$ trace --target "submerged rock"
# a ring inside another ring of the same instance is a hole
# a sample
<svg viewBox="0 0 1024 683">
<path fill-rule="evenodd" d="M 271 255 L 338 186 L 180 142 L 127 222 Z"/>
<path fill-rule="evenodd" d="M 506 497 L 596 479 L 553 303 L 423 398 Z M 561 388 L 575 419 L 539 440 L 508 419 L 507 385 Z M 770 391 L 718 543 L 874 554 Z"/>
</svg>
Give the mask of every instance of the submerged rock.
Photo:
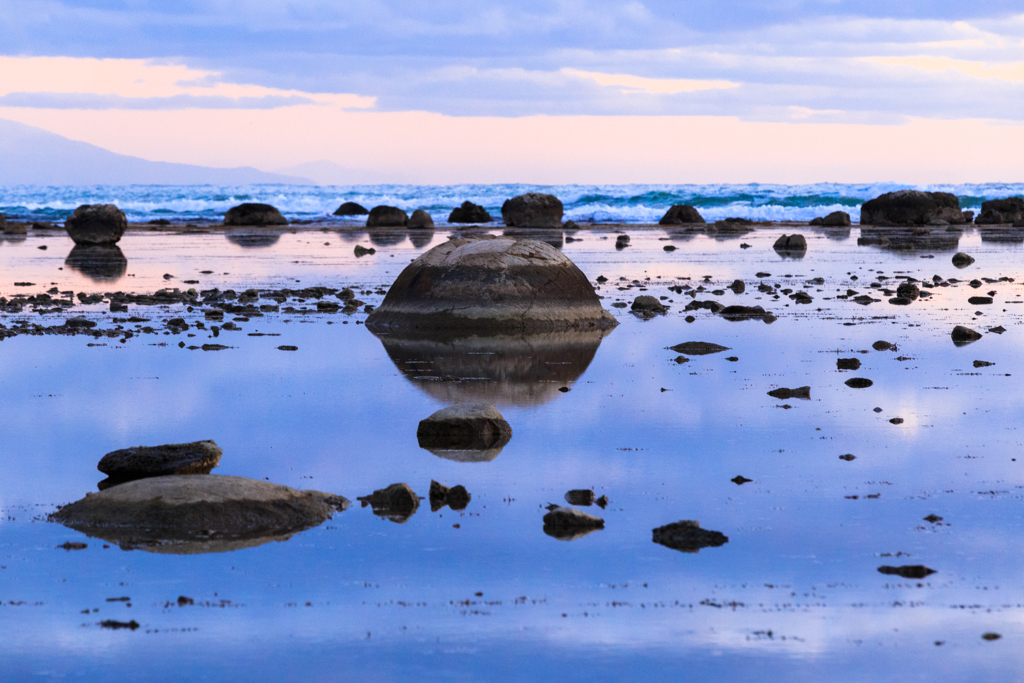
<svg viewBox="0 0 1024 683">
<path fill-rule="evenodd" d="M 719 547 L 728 542 L 729 538 L 720 532 L 701 529 L 698 521 L 685 520 L 657 528 L 652 531 L 652 541 L 669 548 L 689 553 L 697 553 L 700 549 L 708 547 Z"/>
<path fill-rule="evenodd" d="M 767 392 L 769 396 L 781 400 L 787 400 L 793 398 L 807 400 L 811 399 L 810 391 L 811 391 L 810 385 L 793 389 L 781 388 Z"/>
<path fill-rule="evenodd" d="M 147 447 L 139 446 L 114 451 L 105 455 L 97 465 L 97 469 L 107 475 L 113 480 L 127 481 L 149 477 L 156 477 L 170 475 L 207 474 L 218 465 L 223 451 L 212 439 L 194 442 Z"/>
<path fill-rule="evenodd" d="M 635 298 L 630 309 L 637 315 L 645 319 L 650 319 L 658 315 L 665 315 L 668 310 L 657 298 L 647 295 L 642 295 Z"/>
<path fill-rule="evenodd" d="M 705 220 L 698 211 L 692 205 L 673 205 L 659 221 L 659 225 L 705 224 Z"/>
<path fill-rule="evenodd" d="M 544 533 L 557 539 L 568 541 L 580 538 L 596 530 L 604 528 L 604 519 L 572 508 L 557 506 L 553 506 L 543 519 L 544 527 Z"/>
<path fill-rule="evenodd" d="M 366 320 L 366 327 L 374 332 L 419 330 L 474 331 L 491 333 L 551 331 L 572 328 L 608 328 L 618 325 L 613 316 L 602 308 L 599 297 L 584 274 L 563 254 L 544 242 L 503 237 L 454 238 L 426 252 L 404 269 L 389 290 L 384 300 Z"/>
<path fill-rule="evenodd" d="M 365 207 L 355 202 L 345 202 L 332 214 L 336 216 L 349 216 L 366 215 L 370 212 Z"/>
<path fill-rule="evenodd" d="M 707 355 L 721 352 L 726 350 L 730 350 L 730 347 L 726 347 L 713 343 L 705 342 L 691 341 L 679 344 L 668 348 L 673 351 L 678 353 L 692 355 Z"/>
<path fill-rule="evenodd" d="M 464 201 L 462 205 L 453 209 L 448 218 L 448 223 L 463 224 L 476 224 L 493 222 L 493 219 L 483 206 L 468 201 Z"/>
<path fill-rule="evenodd" d="M 244 203 L 228 210 L 224 218 L 224 225 L 233 226 L 260 226 L 287 225 L 288 222 L 278 209 L 270 205 L 261 203 Z"/>
<path fill-rule="evenodd" d="M 936 571 L 922 565 L 909 565 L 900 567 L 886 566 L 882 566 L 878 568 L 878 572 L 888 575 L 897 575 L 904 578 L 913 579 L 922 579 L 932 574 L 936 573 Z"/>
<path fill-rule="evenodd" d="M 951 336 L 953 343 L 957 346 L 963 346 L 974 342 L 982 338 L 982 335 L 974 330 L 965 326 L 958 326 L 960 325 L 954 327 Z"/>
<path fill-rule="evenodd" d="M 562 227 L 563 207 L 562 202 L 556 197 L 550 194 L 534 193 L 528 193 L 507 200 L 502 204 L 501 212 L 505 224 L 510 227 L 551 228 L 558 228 Z"/>
<path fill-rule="evenodd" d="M 420 447 L 433 452 L 439 450 L 462 451 L 488 451 L 503 448 L 512 437 L 512 430 L 501 414 L 493 405 L 484 403 L 461 403 L 438 411 L 420 422 L 417 431 L 417 437 Z"/>
<path fill-rule="evenodd" d="M 262 481 L 237 477 L 206 475 L 172 475 L 136 480 L 92 494 L 53 513 L 49 518 L 93 537 L 117 543 L 124 549 L 142 549 L 154 552 L 180 554 L 220 552 L 257 545 L 273 540 L 285 540 L 296 532 L 318 525 L 349 505 L 343 497 L 316 491 L 302 491 Z"/>
<path fill-rule="evenodd" d="M 411 488 L 406 483 L 395 483 L 384 489 L 374 491 L 371 495 L 358 498 L 363 507 L 370 506 L 374 514 L 385 518 L 397 523 L 404 523 L 417 511 L 419 504 L 419 498 Z"/>
<path fill-rule="evenodd" d="M 72 215 L 65 220 L 65 228 L 67 233 L 77 245 L 113 245 L 119 241 L 127 228 L 127 219 L 124 213 L 116 206 L 112 204 L 103 205 L 82 205 L 76 208 Z"/>
</svg>

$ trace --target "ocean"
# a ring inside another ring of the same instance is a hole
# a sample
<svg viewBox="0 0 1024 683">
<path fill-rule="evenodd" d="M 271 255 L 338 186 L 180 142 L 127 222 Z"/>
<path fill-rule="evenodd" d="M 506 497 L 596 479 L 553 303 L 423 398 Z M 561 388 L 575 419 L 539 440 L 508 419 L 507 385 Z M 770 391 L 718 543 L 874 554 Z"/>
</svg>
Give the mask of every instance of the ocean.
<svg viewBox="0 0 1024 683">
<path fill-rule="evenodd" d="M 890 183 L 858 184 L 819 183 L 804 185 L 751 184 L 673 185 L 564 185 L 550 186 L 517 184 L 429 186 L 421 185 L 309 186 L 277 185 L 217 186 L 210 185 L 50 186 L 0 186 L 0 214 L 18 220 L 61 221 L 81 204 L 115 203 L 135 222 L 165 219 L 177 222 L 196 221 L 218 221 L 229 208 L 245 201 L 274 204 L 290 221 L 336 219 L 340 224 L 362 222 L 362 217 L 334 218 L 330 215 L 342 202 L 353 201 L 370 208 L 384 203 L 410 211 L 424 208 L 439 223 L 444 223 L 451 209 L 467 200 L 483 206 L 499 221 L 501 204 L 508 198 L 528 192 L 543 192 L 557 195 L 565 205 L 565 219 L 583 223 L 656 223 L 673 204 L 693 204 L 708 221 L 734 216 L 759 221 L 807 221 L 834 211 L 847 211 L 857 223 L 862 202 L 884 193 L 902 189 L 952 192 L 960 198 L 961 208 L 979 211 L 982 201 L 1024 194 L 1024 183 L 999 183 L 913 186 Z"/>
</svg>

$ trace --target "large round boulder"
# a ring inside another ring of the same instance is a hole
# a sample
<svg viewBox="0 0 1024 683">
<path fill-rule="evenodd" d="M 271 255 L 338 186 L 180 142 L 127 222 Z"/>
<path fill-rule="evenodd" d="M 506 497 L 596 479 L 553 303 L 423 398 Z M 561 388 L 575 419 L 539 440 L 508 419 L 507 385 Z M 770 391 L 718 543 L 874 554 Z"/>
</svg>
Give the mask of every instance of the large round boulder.
<svg viewBox="0 0 1024 683">
<path fill-rule="evenodd" d="M 975 223 L 981 225 L 1004 224 L 1011 224 L 1024 218 L 1024 200 L 1020 197 L 1011 197 L 1003 199 L 991 200 L 982 203 L 980 215 L 976 218 Z"/>
<path fill-rule="evenodd" d="M 835 211 L 822 218 L 821 223 L 821 227 L 851 227 L 851 218 L 848 213 L 841 211 Z"/>
<path fill-rule="evenodd" d="M 392 285 L 383 301 L 366 320 L 366 327 L 374 332 L 419 330 L 474 331 L 496 333 L 517 331 L 536 332 L 575 328 L 610 328 L 618 323 L 602 306 L 599 298 L 585 275 L 566 256 L 550 245 L 536 240 L 484 236 L 477 238 L 454 238 L 426 252 L 405 268 Z"/>
<path fill-rule="evenodd" d="M 351 216 L 366 215 L 370 212 L 365 207 L 355 202 L 345 202 L 332 214 L 335 216 Z"/>
<path fill-rule="evenodd" d="M 457 207 L 450 213 L 448 223 L 468 224 L 491 223 L 493 219 L 484 207 L 465 200 L 460 207 Z"/>
<path fill-rule="evenodd" d="M 302 491 L 264 481 L 228 476 L 202 474 L 198 475 L 174 475 L 136 480 L 92 494 L 53 513 L 51 519 L 92 536 L 120 544 L 125 549 L 139 548 L 164 553 L 218 552 L 274 540 L 282 540 L 295 532 L 321 524 L 335 512 L 348 508 L 348 501 L 341 497 L 316 491 Z"/>
<path fill-rule="evenodd" d="M 411 229 L 430 229 L 434 228 L 434 223 L 432 218 L 429 213 L 421 209 L 416 209 L 408 220 L 407 227 Z"/>
<path fill-rule="evenodd" d="M 126 216 L 118 207 L 112 204 L 103 205 L 81 205 L 65 220 L 65 229 L 74 242 L 79 245 L 109 245 L 117 243 L 123 235 L 128 225 Z"/>
<path fill-rule="evenodd" d="M 950 224 L 965 224 L 966 220 L 960 208 L 958 198 L 953 194 L 941 192 L 926 192 L 914 190 L 902 190 L 895 192 L 887 193 L 864 203 L 861 208 L 861 225 L 874 226 L 909 225 L 925 225 L 933 220 L 944 221 Z"/>
<path fill-rule="evenodd" d="M 258 203 L 243 203 L 228 210 L 224 218 L 224 225 L 235 226 L 268 226 L 287 225 L 288 222 L 278 209 L 268 204 Z"/>
<path fill-rule="evenodd" d="M 563 210 L 562 202 L 556 197 L 550 194 L 534 193 L 527 193 L 505 201 L 501 209 L 502 216 L 506 226 L 513 227 L 548 228 L 560 228 L 562 224 Z"/>
<path fill-rule="evenodd" d="M 409 221 L 408 216 L 404 210 L 392 206 L 380 205 L 371 209 L 368 215 L 366 227 L 405 227 Z"/>
<path fill-rule="evenodd" d="M 705 220 L 693 206 L 689 205 L 673 205 L 659 221 L 659 225 L 705 224 Z"/>
</svg>

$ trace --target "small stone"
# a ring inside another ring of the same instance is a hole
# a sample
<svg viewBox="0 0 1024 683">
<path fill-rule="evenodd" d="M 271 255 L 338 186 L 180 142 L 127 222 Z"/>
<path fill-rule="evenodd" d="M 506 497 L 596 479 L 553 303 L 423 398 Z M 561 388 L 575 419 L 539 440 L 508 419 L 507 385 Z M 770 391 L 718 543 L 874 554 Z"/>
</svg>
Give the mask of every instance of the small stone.
<svg viewBox="0 0 1024 683">
<path fill-rule="evenodd" d="M 943 520 L 943 518 L 934 514 L 931 514 L 926 517 L 922 519 L 929 522 L 933 524 Z"/>
<path fill-rule="evenodd" d="M 596 505 L 601 508 L 604 509 L 608 506 L 609 500 L 606 495 L 602 495 L 602 496 L 598 498 L 595 502 Z"/>
<path fill-rule="evenodd" d="M 840 456 L 839 455 L 839 459 L 849 462 L 854 460 L 857 457 L 852 454 L 845 454 Z"/>
<path fill-rule="evenodd" d="M 683 552 L 697 553 L 701 548 L 722 546 L 729 541 L 728 537 L 718 531 L 705 530 L 700 528 L 700 523 L 696 521 L 685 520 L 657 528 L 652 531 L 652 542 Z"/>
<path fill-rule="evenodd" d="M 577 539 L 599 529 L 603 529 L 605 523 L 603 519 L 572 508 L 557 506 L 553 506 L 543 518 L 544 528 L 544 533 L 557 539 L 568 541 Z"/>
<path fill-rule="evenodd" d="M 580 506 L 590 506 L 595 502 L 596 498 L 595 494 L 592 490 L 580 489 L 575 489 L 567 492 L 564 496 L 565 501 L 571 505 Z"/>
<path fill-rule="evenodd" d="M 975 297 L 970 297 L 967 302 L 972 305 L 987 305 L 993 303 L 993 298 L 985 296 L 979 296 Z"/>
<path fill-rule="evenodd" d="M 962 252 L 957 252 L 952 258 L 952 264 L 958 268 L 964 268 L 975 262 L 975 259 L 967 254 Z"/>
<path fill-rule="evenodd" d="M 839 358 L 837 361 L 837 369 L 842 370 L 858 370 L 861 366 L 861 361 L 856 358 Z"/>
<path fill-rule="evenodd" d="M 811 390 L 810 386 L 795 388 L 796 389 L 780 388 L 767 392 L 769 396 L 781 400 L 787 400 L 793 398 L 806 400 L 810 400 L 811 398 L 810 392 Z"/>
<path fill-rule="evenodd" d="M 864 378 L 851 378 L 845 382 L 846 386 L 857 389 L 866 388 L 871 387 L 873 384 L 872 380 Z"/>
<path fill-rule="evenodd" d="M 741 475 L 737 475 L 737 476 L 730 480 L 735 484 L 740 485 L 753 481 L 754 480 L 746 478 Z"/>
<path fill-rule="evenodd" d="M 66 542 L 62 544 L 55 547 L 58 549 L 62 549 L 66 551 L 77 550 L 82 550 L 88 547 L 86 543 L 76 542 Z"/>
<path fill-rule="evenodd" d="M 698 355 L 707 355 L 721 352 L 727 350 L 731 350 L 730 347 L 725 347 L 714 343 L 694 341 L 690 341 L 675 345 L 668 349 L 681 354 Z"/>
<path fill-rule="evenodd" d="M 397 483 L 382 489 L 374 491 L 371 495 L 357 498 L 364 507 L 370 506 L 375 514 L 397 523 L 404 523 L 415 513 L 419 505 L 419 498 L 406 483 Z"/>
<path fill-rule="evenodd" d="M 886 566 L 882 566 L 878 568 L 878 572 L 887 575 L 896 575 L 903 578 L 914 579 L 922 579 L 932 574 L 936 573 L 936 571 L 922 565 L 909 565 L 900 567 Z"/>
<path fill-rule="evenodd" d="M 896 347 L 892 343 L 885 341 L 880 340 L 872 344 L 872 348 L 877 351 L 885 351 L 892 350 Z"/>
<path fill-rule="evenodd" d="M 973 361 L 973 367 L 978 368 L 989 367 L 995 364 L 992 362 L 977 360 Z"/>
<path fill-rule="evenodd" d="M 460 403 L 438 411 L 420 422 L 417 431 L 417 437 L 420 447 L 430 450 L 479 450 L 500 449 L 511 439 L 512 430 L 501 414 L 493 405 L 485 403 Z"/>
<path fill-rule="evenodd" d="M 990 641 L 994 641 L 998 640 L 1002 638 L 1001 634 L 993 632 L 986 632 L 981 636 L 983 640 Z"/>
<path fill-rule="evenodd" d="M 357 244 L 354 248 L 354 255 L 358 258 L 367 255 L 371 255 L 376 253 L 375 248 L 367 248 Z"/>
<path fill-rule="evenodd" d="M 953 343 L 958 346 L 969 344 L 981 339 L 982 335 L 970 328 L 958 325 L 954 327 L 951 336 Z"/>
<path fill-rule="evenodd" d="M 659 315 L 665 315 L 668 309 L 655 297 L 646 295 L 637 296 L 631 306 L 633 313 L 645 319 L 649 319 Z"/>
<path fill-rule="evenodd" d="M 890 423 L 896 425 L 902 424 L 905 420 L 902 418 L 896 417 L 889 420 Z"/>
</svg>

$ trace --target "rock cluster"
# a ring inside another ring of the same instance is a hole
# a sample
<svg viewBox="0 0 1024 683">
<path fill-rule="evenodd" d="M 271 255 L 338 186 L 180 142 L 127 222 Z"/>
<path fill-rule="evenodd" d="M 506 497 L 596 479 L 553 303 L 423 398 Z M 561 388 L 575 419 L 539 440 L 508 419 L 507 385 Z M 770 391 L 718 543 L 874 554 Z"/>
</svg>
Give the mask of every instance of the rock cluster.
<svg viewBox="0 0 1024 683">
<path fill-rule="evenodd" d="M 986 201 L 982 203 L 982 211 L 975 220 L 975 224 L 1013 224 L 1024 219 L 1024 200 L 1020 197 L 1009 197 L 1009 198 Z"/>
</svg>

